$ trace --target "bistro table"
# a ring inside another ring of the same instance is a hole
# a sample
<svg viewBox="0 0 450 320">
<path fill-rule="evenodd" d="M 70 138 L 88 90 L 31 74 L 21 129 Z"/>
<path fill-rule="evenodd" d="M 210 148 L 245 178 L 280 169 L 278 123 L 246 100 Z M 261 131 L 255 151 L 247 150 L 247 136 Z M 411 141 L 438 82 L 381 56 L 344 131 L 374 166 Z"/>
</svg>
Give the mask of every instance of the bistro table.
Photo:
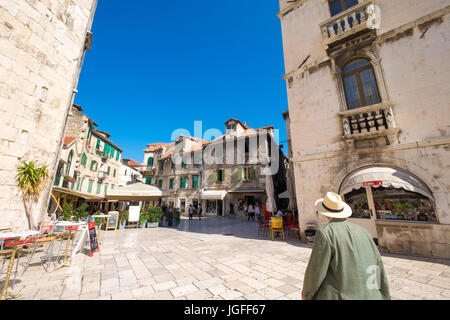
<svg viewBox="0 0 450 320">
<path fill-rule="evenodd" d="M 5 239 L 14 238 L 14 243 L 7 272 L 3 290 L 0 296 L 0 300 L 5 300 L 7 296 L 14 298 L 20 297 L 20 294 L 13 294 L 7 291 L 8 285 L 16 254 L 18 244 L 21 238 L 25 239 L 31 236 L 35 236 L 39 234 L 39 231 L 23 231 L 19 232 L 12 232 L 0 233 L 0 238 L 4 243 Z"/>
<path fill-rule="evenodd" d="M 69 247 L 72 239 L 71 234 L 72 236 L 72 230 L 73 226 L 77 226 L 84 225 L 87 223 L 85 222 L 77 222 L 63 221 L 59 221 L 54 224 L 55 228 L 56 226 L 60 226 L 69 227 L 69 232 L 67 240 L 65 252 L 63 261 L 54 269 L 57 270 L 65 266 L 70 266 L 71 264 L 67 262 Z M 76 232 L 75 230 L 75 234 L 74 239 L 76 236 Z"/>
</svg>

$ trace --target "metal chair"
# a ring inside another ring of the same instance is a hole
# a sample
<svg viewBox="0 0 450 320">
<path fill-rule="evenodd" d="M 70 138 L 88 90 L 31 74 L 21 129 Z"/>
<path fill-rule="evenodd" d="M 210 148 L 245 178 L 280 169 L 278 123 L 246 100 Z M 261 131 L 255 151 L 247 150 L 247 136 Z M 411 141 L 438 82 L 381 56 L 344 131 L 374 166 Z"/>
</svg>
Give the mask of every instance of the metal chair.
<svg viewBox="0 0 450 320">
<path fill-rule="evenodd" d="M 285 239 L 284 235 L 283 226 L 283 221 L 281 217 L 277 218 L 278 217 L 272 217 L 271 220 L 270 225 L 270 229 L 271 239 L 274 240 L 274 233 L 277 232 L 281 233 L 283 240 Z"/>
</svg>

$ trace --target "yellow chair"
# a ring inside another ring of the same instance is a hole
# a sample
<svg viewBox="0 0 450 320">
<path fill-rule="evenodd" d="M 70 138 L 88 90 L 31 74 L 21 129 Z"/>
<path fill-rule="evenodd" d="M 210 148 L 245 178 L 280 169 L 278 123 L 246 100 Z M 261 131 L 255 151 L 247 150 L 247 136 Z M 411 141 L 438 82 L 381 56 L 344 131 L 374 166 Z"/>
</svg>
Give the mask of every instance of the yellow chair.
<svg viewBox="0 0 450 320">
<path fill-rule="evenodd" d="M 273 241 L 274 239 L 274 232 L 280 232 L 283 239 L 283 240 L 285 239 L 284 235 L 283 226 L 283 219 L 280 217 L 273 217 L 271 218 L 270 229 L 270 234 Z"/>
</svg>

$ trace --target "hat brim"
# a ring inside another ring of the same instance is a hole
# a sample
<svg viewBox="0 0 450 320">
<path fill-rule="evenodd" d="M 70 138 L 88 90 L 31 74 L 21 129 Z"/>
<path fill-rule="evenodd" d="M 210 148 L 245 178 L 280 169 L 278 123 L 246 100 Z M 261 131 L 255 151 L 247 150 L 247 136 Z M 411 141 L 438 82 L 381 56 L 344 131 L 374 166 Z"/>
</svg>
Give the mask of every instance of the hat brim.
<svg viewBox="0 0 450 320">
<path fill-rule="evenodd" d="M 328 217 L 335 218 L 347 218 L 351 216 L 352 214 L 352 210 L 350 206 L 344 202 L 343 204 L 344 208 L 343 211 L 339 212 L 331 212 L 324 207 L 323 204 L 323 198 L 319 199 L 315 202 L 315 209 L 321 214 Z"/>
</svg>

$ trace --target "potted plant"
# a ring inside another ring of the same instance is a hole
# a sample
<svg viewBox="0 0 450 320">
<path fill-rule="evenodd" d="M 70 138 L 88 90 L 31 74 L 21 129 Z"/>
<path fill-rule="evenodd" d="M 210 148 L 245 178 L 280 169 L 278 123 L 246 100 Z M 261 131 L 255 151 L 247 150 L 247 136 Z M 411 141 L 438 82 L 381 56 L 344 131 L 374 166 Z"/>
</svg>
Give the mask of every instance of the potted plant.
<svg viewBox="0 0 450 320">
<path fill-rule="evenodd" d="M 77 180 L 72 177 L 67 175 L 62 178 L 64 179 L 62 180 L 67 181 L 71 183 L 75 183 L 76 181 Z"/>
<path fill-rule="evenodd" d="M 125 226 L 128 220 L 129 212 L 128 210 L 121 210 L 119 214 L 119 228 L 120 230 L 125 229 Z"/>
<path fill-rule="evenodd" d="M 172 225 L 176 227 L 177 226 L 178 226 L 180 222 L 181 212 L 179 209 L 175 208 L 174 207 L 172 218 Z"/>
<path fill-rule="evenodd" d="M 43 217 L 44 210 L 41 214 L 37 225 L 35 224 L 32 212 L 33 205 L 38 202 L 41 195 L 45 188 L 46 181 L 49 176 L 48 170 L 45 164 L 38 168 L 33 161 L 21 163 L 17 168 L 17 173 L 16 180 L 18 188 L 21 192 L 29 229 L 37 230 L 43 222 L 44 216 Z"/>
<path fill-rule="evenodd" d="M 150 207 L 149 223 L 149 227 L 152 228 L 158 227 L 160 221 L 162 216 L 162 211 L 161 207 L 159 207 L 153 208 L 155 207 Z"/>
<path fill-rule="evenodd" d="M 149 218 L 149 207 L 148 205 L 144 207 L 141 210 L 139 218 L 139 222 L 140 228 L 145 228 L 148 220 Z"/>
</svg>

